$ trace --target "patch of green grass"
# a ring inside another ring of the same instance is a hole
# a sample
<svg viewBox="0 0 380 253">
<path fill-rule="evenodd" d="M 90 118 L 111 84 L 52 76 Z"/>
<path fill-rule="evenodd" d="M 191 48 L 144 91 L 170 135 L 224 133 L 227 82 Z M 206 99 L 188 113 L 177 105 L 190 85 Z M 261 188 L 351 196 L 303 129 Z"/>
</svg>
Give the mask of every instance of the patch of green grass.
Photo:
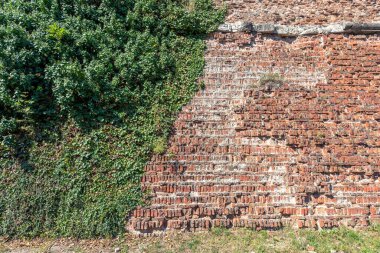
<svg viewBox="0 0 380 253">
<path fill-rule="evenodd" d="M 346 253 L 355 252 L 361 252 L 376 253 L 380 252 L 380 233 L 377 227 L 372 227 L 363 231 L 344 228 L 339 228 L 328 230 L 293 230 L 288 228 L 277 231 L 256 231 L 249 229 L 234 229 L 214 228 L 210 232 L 190 233 L 170 235 L 165 239 L 158 239 L 161 246 L 158 251 L 154 251 L 149 245 L 155 245 L 152 241 L 138 241 L 139 246 L 143 245 L 147 245 L 145 252 L 211 252 L 209 253 L 217 252 L 243 252 L 307 252 L 311 250 L 320 253 L 330 253 L 334 250 L 338 252 L 342 251 Z M 134 245 L 130 243 L 130 248 L 133 253 Z"/>
<path fill-rule="evenodd" d="M 188 242 L 187 243 L 188 248 L 192 251 L 195 252 L 196 252 L 197 249 L 201 243 L 201 240 L 197 238 L 193 239 L 192 239 Z"/>
<path fill-rule="evenodd" d="M 179 233 L 169 234 L 162 237 L 134 238 L 129 238 L 117 239 L 105 246 L 99 241 L 99 246 L 96 245 L 97 241 L 91 240 L 87 246 L 84 241 L 64 242 L 62 246 L 55 242 L 56 246 L 63 250 L 81 250 L 84 252 L 97 252 L 95 249 L 107 252 L 114 252 L 115 248 L 119 248 L 122 253 L 129 252 L 160 253 L 175 253 L 179 252 L 184 253 L 196 252 L 209 253 L 249 253 L 253 252 L 257 253 L 294 252 L 306 253 L 310 251 L 321 253 L 331 253 L 332 251 L 350 253 L 362 252 L 369 253 L 376 253 L 380 252 L 380 232 L 377 226 L 373 226 L 365 230 L 354 230 L 346 228 L 337 228 L 329 230 L 294 230 L 287 228 L 276 231 L 255 231 L 251 229 L 235 229 L 215 228 L 208 232 L 186 233 Z M 42 241 L 41 249 L 48 244 Z M 7 244 L 3 244 L 2 248 L 6 249 Z"/>
<path fill-rule="evenodd" d="M 231 231 L 229 229 L 221 227 L 216 227 L 212 229 L 211 232 L 213 234 L 217 236 L 229 236 L 231 235 Z"/>
</svg>

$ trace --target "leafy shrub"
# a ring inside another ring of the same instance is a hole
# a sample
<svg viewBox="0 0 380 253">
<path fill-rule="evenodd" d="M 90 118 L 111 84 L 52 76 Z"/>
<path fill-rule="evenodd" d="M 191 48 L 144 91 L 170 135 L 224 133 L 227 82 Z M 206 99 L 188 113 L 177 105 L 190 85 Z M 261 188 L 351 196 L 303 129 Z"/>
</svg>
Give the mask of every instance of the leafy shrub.
<svg viewBox="0 0 380 253">
<path fill-rule="evenodd" d="M 0 236 L 34 236 L 41 235 L 86 237 L 103 236 L 115 236 L 123 232 L 127 213 L 137 205 L 142 203 L 143 195 L 139 184 L 143 168 L 153 151 L 152 143 L 168 136 L 171 124 L 177 112 L 191 97 L 199 87 L 197 80 L 203 69 L 204 35 L 214 29 L 223 18 L 223 11 L 215 10 L 211 0 L 94 0 L 90 1 L 72 0 L 5 0 L 0 3 L 0 215 Z"/>
</svg>

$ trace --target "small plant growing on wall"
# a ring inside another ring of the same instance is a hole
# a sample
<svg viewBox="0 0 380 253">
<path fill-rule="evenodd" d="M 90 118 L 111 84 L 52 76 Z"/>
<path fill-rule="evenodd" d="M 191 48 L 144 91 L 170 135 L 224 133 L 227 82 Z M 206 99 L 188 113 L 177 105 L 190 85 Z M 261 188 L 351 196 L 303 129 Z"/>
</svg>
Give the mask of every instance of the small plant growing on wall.
<svg viewBox="0 0 380 253">
<path fill-rule="evenodd" d="M 315 137 L 315 142 L 317 146 L 324 146 L 326 143 L 326 137 L 325 133 L 322 132 L 318 132 Z"/>
<path fill-rule="evenodd" d="M 281 87 L 284 83 L 284 78 L 278 73 L 268 73 L 262 76 L 261 77 L 259 81 L 259 87 L 263 89 L 266 91 L 270 92 Z"/>
<path fill-rule="evenodd" d="M 320 132 L 318 132 L 316 136 L 317 139 L 324 139 L 326 137 L 324 133 Z"/>
</svg>

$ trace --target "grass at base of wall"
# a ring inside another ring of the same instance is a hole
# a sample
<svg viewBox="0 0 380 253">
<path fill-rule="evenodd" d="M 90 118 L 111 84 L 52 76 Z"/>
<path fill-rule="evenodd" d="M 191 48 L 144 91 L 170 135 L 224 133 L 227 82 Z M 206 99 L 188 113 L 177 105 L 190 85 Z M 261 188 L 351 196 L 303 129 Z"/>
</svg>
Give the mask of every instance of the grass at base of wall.
<svg viewBox="0 0 380 253">
<path fill-rule="evenodd" d="M 15 241 L 4 243 L 0 242 L 0 252 L 103 252 L 144 252 L 148 253 L 191 252 L 208 252 L 212 253 L 217 252 L 256 252 L 254 253 L 264 252 L 328 252 L 326 253 L 337 252 L 380 252 L 380 225 L 375 225 L 363 230 L 354 230 L 346 228 L 340 228 L 319 231 L 306 229 L 300 230 L 285 229 L 277 231 L 255 231 L 247 229 L 230 229 L 216 228 L 208 232 L 188 233 L 176 233 L 170 234 L 160 237 L 134 238 L 129 235 L 113 240 L 87 240 L 73 241 L 68 239 L 55 241 L 46 240 L 22 241 Z"/>
</svg>

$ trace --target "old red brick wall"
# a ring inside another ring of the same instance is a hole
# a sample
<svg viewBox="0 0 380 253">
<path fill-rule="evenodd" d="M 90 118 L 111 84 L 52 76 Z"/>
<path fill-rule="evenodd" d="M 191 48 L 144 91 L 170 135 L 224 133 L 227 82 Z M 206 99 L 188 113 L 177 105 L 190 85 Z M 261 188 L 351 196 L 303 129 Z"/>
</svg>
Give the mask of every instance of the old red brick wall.
<svg viewBox="0 0 380 253">
<path fill-rule="evenodd" d="M 380 2 L 377 0 L 214 0 L 220 6 L 225 5 L 228 9 L 227 22 L 232 22 L 242 20 L 257 23 L 268 23 L 294 25 L 302 25 L 309 24 L 313 25 L 328 24 L 336 22 L 380 22 Z"/>
<path fill-rule="evenodd" d="M 277 33 L 276 28 L 270 27 L 259 30 L 270 34 L 218 32 L 211 35 L 207 40 L 206 65 L 204 76 L 205 90 L 198 92 L 191 102 L 183 108 L 174 125 L 174 132 L 170 140 L 170 147 L 164 155 L 155 155 L 146 167 L 141 185 L 150 192 L 150 202 L 147 206 L 136 209 L 129 218 L 127 230 L 136 233 L 157 233 L 177 229 L 192 231 L 207 229 L 217 226 L 234 227 L 250 227 L 258 229 L 275 229 L 285 226 L 319 228 L 327 228 L 341 225 L 350 226 L 365 226 L 380 219 L 380 41 L 379 30 L 371 35 L 353 35 L 338 26 L 323 30 L 315 26 L 346 22 L 371 23 L 380 21 L 380 2 L 373 0 L 323 1 L 299 0 L 215 0 L 218 5 L 225 4 L 228 8 L 227 22 L 245 21 L 260 24 L 291 25 L 288 32 Z M 310 26 L 318 33 L 346 32 L 342 34 L 301 36 Z M 293 25 L 303 25 L 300 30 Z"/>
<path fill-rule="evenodd" d="M 128 230 L 134 232 L 158 232 L 174 229 L 192 231 L 210 228 L 214 226 L 267 228 L 272 229 L 284 226 L 326 228 L 340 225 L 355 226 L 365 226 L 372 222 L 380 219 L 380 35 L 324 35 L 284 38 L 245 33 L 215 33 L 209 36 L 204 78 L 206 89 L 198 93 L 188 105 L 184 107 L 174 125 L 174 133 L 170 140 L 170 147 L 165 155 L 154 156 L 146 168 L 142 183 L 151 193 L 151 204 L 132 213 L 128 223 Z M 278 73 L 282 80 L 274 84 L 259 82 L 271 73 Z"/>
</svg>

